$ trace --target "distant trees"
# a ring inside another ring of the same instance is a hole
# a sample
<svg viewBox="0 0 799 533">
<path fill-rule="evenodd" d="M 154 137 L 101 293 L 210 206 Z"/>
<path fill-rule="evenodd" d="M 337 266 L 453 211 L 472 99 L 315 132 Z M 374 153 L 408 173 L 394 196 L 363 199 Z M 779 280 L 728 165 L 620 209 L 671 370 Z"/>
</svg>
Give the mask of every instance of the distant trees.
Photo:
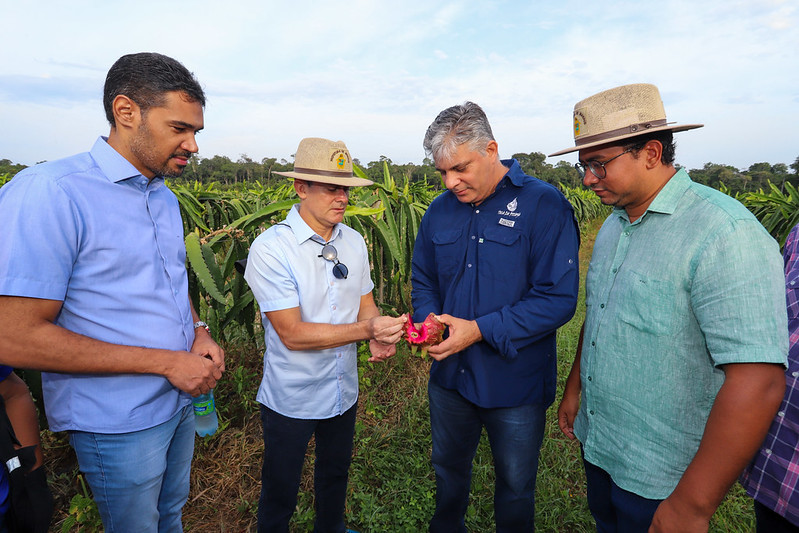
<svg viewBox="0 0 799 533">
<path fill-rule="evenodd" d="M 291 170 L 294 165 L 285 159 L 267 158 L 256 161 L 242 153 L 235 162 L 227 156 L 216 155 L 209 158 L 192 157 L 181 178 L 173 181 L 179 181 L 208 183 L 215 182 L 227 185 L 252 183 L 257 182 L 267 186 L 280 184 L 284 179 L 273 172 Z M 786 182 L 799 188 L 799 156 L 792 164 L 759 162 L 744 170 L 728 165 L 708 162 L 702 168 L 690 169 L 689 173 L 694 181 L 716 188 L 724 188 L 732 194 L 767 190 L 769 181 L 784 191 Z M 408 163 L 397 164 L 382 154 L 378 160 L 364 163 L 355 158 L 354 163 L 361 168 L 370 179 L 382 183 L 386 167 L 391 176 L 407 179 L 409 183 L 424 182 L 437 189 L 442 189 L 443 185 L 431 159 L 425 158 L 421 164 Z M 565 161 L 559 161 L 554 165 L 547 162 L 545 154 L 538 152 L 512 154 L 518 160 L 523 171 L 547 182 L 573 188 L 581 186 L 581 180 L 573 165 Z M 13 176 L 26 165 L 12 163 L 9 159 L 0 159 L 0 175 Z"/>
</svg>

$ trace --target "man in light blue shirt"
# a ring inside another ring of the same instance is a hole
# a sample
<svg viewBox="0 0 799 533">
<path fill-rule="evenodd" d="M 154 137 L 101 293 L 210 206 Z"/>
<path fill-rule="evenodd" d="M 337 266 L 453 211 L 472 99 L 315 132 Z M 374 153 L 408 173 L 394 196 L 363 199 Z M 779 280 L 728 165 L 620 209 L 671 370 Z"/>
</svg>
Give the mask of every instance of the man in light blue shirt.
<svg viewBox="0 0 799 533">
<path fill-rule="evenodd" d="M 787 321 L 783 291 L 782 263 L 777 243 L 743 205 L 720 192 L 692 182 L 687 173 L 674 167 L 673 133 L 702 126 L 669 124 L 656 86 L 637 83 L 605 91 L 580 102 L 574 108 L 575 147 L 552 155 L 579 150 L 578 172 L 604 204 L 616 207 L 597 235 L 586 280 L 586 318 L 577 353 L 558 413 L 561 431 L 581 442 L 586 472 L 588 502 L 599 532 L 707 532 L 710 518 L 763 439 L 782 398 L 787 347 Z"/>
<path fill-rule="evenodd" d="M 156 53 L 123 55 L 110 69 L 105 83 L 104 106 L 112 130 L 107 138 L 99 138 L 90 152 L 25 169 L 0 190 L 0 225 L 5 231 L 0 245 L 0 353 L 5 364 L 47 371 L 42 374 L 46 414 L 52 431 L 70 431 L 70 440 L 95 497 L 106 531 L 167 532 L 182 531 L 181 510 L 189 493 L 189 473 L 195 435 L 190 398 L 213 389 L 224 368 L 224 353 L 203 326 L 189 300 L 182 226 L 177 199 L 164 184 L 164 176 L 179 176 L 196 147 L 195 135 L 203 126 L 204 92 L 192 74 L 179 62 Z"/>
<path fill-rule="evenodd" d="M 321 533 L 344 533 L 344 509 L 358 395 L 357 341 L 370 340 L 371 361 L 382 361 L 396 353 L 394 344 L 401 338 L 405 317 L 381 317 L 372 295 L 373 289 L 366 246 L 360 234 L 342 223 L 350 187 L 372 185 L 371 181 L 353 176 L 351 157 L 344 143 L 317 138 L 303 138 L 296 152 L 294 171 L 277 173 L 294 179 L 294 188 L 301 201 L 291 209 L 285 221 L 270 227 L 251 244 L 245 275 L 263 314 L 265 345 L 263 377 L 256 399 L 260 402 L 265 447 L 258 515 L 258 532 L 287 532 L 294 511 L 307 444 L 313 434 L 316 442 L 315 482 L 316 530 Z"/>
</svg>

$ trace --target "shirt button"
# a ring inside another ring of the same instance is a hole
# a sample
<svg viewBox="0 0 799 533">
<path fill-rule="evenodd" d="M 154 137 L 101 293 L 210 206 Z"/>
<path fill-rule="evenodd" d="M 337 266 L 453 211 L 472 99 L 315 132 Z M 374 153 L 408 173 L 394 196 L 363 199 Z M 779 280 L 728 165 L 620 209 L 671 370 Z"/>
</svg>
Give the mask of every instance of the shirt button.
<svg viewBox="0 0 799 533">
<path fill-rule="evenodd" d="M 479 215 L 480 211 L 478 208 L 476 211 L 475 209 L 475 213 L 478 213 Z"/>
<path fill-rule="evenodd" d="M 472 264 L 469 264 L 467 265 L 469 269 L 470 268 L 472 267 Z"/>
<path fill-rule="evenodd" d="M 792 375 L 794 377 L 799 377 L 799 372 L 793 372 Z"/>
<path fill-rule="evenodd" d="M 604 309 L 605 305 L 604 303 L 602 304 L 600 304 L 600 308 Z"/>
<path fill-rule="evenodd" d="M 617 268 L 613 268 L 612 271 L 612 273 L 616 273 L 617 272 Z"/>
<path fill-rule="evenodd" d="M 473 235 L 471 237 L 472 241 L 473 240 L 477 237 Z"/>
<path fill-rule="evenodd" d="M 772 450 L 770 449 L 766 449 L 765 451 L 766 455 L 770 455 L 772 454 Z"/>
<path fill-rule="evenodd" d="M 462 374 L 465 373 L 465 369 L 460 369 L 460 373 Z"/>
<path fill-rule="evenodd" d="M 595 341 L 593 341 L 592 340 L 591 345 L 594 346 L 596 345 Z"/>
<path fill-rule="evenodd" d="M 779 417 L 784 417 L 785 415 L 786 414 L 782 411 L 781 411 L 777 413 Z"/>
<path fill-rule="evenodd" d="M 330 284 L 331 287 L 335 284 L 331 281 Z"/>
<path fill-rule="evenodd" d="M 587 377 L 588 381 L 592 381 L 592 377 L 590 376 Z"/>
<path fill-rule="evenodd" d="M 594 415 L 594 411 L 592 410 L 591 410 L 588 412 L 592 415 Z"/>
<path fill-rule="evenodd" d="M 336 308 L 336 305 L 333 305 L 332 308 L 334 310 L 336 310 L 337 306 Z"/>
<path fill-rule="evenodd" d="M 574 261 L 571 259 L 569 259 L 568 262 L 569 264 L 573 264 Z"/>
</svg>

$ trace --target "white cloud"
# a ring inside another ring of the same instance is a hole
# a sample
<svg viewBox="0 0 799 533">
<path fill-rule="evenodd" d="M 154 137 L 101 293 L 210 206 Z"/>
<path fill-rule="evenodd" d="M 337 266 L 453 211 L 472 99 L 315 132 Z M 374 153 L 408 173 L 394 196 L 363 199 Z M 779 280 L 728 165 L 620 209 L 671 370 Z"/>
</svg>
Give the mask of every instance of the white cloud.
<svg viewBox="0 0 799 533">
<path fill-rule="evenodd" d="M 107 133 L 99 97 L 106 70 L 121 54 L 152 49 L 178 58 L 197 74 L 207 91 L 206 130 L 200 138 L 201 156 L 215 155 L 289 158 L 301 137 L 316 135 L 343 139 L 363 163 L 384 155 L 397 162 L 422 161 L 421 137 L 430 121 L 445 107 L 471 99 L 485 107 L 504 154 L 535 151 L 550 152 L 571 145 L 571 110 L 575 102 L 599 91 L 624 83 L 653 82 L 660 87 L 670 121 L 707 123 L 706 129 L 679 136 L 678 159 L 691 168 L 710 160 L 745 167 L 756 161 L 792 162 L 798 154 L 789 128 L 799 120 L 799 95 L 797 10 L 792 2 L 764 0 L 712 1 L 664 0 L 655 5 L 630 0 L 596 3 L 568 0 L 553 7 L 539 2 L 490 1 L 478 3 L 411 0 L 398 4 L 360 0 L 346 3 L 237 1 L 138 1 L 133 11 L 125 5 L 94 0 L 76 0 L 67 4 L 50 2 L 46 10 L 26 2 L 5 2 L 6 40 L 15 46 L 0 48 L 0 123 L 0 157 L 28 164 L 88 149 L 96 135 Z"/>
</svg>

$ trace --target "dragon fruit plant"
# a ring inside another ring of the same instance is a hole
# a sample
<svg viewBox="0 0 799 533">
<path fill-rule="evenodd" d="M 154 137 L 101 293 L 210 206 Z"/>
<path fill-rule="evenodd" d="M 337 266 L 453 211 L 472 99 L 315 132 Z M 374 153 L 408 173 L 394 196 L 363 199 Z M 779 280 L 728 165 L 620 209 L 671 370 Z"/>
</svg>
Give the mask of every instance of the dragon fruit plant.
<svg viewBox="0 0 799 533">
<path fill-rule="evenodd" d="M 404 338 L 410 346 L 413 354 L 421 347 L 422 356 L 427 355 L 427 349 L 431 346 L 438 344 L 442 342 L 445 325 L 437 319 L 433 313 L 430 313 L 418 329 L 415 327 L 411 313 L 407 313 Z"/>
</svg>

